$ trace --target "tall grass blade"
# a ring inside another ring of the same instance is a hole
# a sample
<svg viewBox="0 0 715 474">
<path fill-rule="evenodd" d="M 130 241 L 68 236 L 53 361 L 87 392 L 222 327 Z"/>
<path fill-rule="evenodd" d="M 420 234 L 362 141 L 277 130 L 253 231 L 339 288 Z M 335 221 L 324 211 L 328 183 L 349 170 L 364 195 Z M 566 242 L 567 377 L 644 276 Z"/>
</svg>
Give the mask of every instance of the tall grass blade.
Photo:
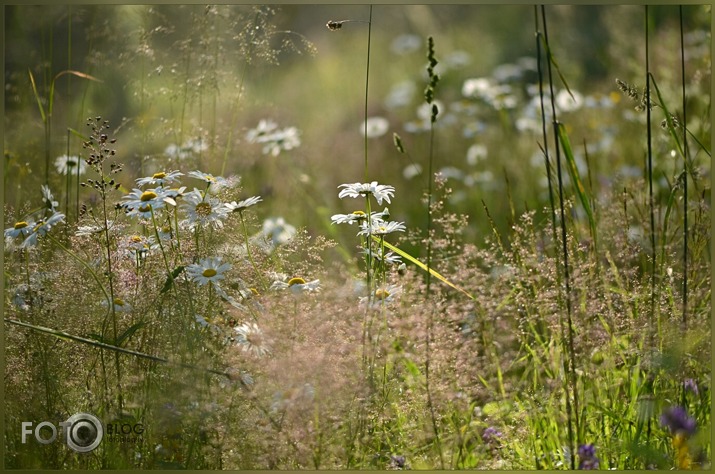
<svg viewBox="0 0 715 474">
<path fill-rule="evenodd" d="M 552 73 L 552 65 L 547 26 L 545 6 L 541 4 L 542 23 L 544 30 L 544 42 L 548 56 L 548 73 L 556 157 L 556 167 L 558 183 L 559 206 L 561 235 L 564 292 L 566 308 L 566 328 L 564 328 L 563 318 L 559 316 L 559 322 L 561 333 L 561 340 L 566 356 L 563 361 L 564 372 L 567 376 L 565 381 L 565 403 L 568 439 L 570 452 L 574 454 L 576 438 L 580 432 L 579 427 L 578 390 L 576 380 L 574 340 L 574 334 L 572 317 L 571 284 L 569 265 L 569 258 L 564 204 L 562 170 L 558 128 L 557 111 L 555 104 L 554 83 Z M 571 456 L 571 470 L 576 469 L 575 456 Z M 557 266 L 557 281 L 561 287 L 560 273 Z"/>
<path fill-rule="evenodd" d="M 653 179 L 653 159 L 652 138 L 651 89 L 652 75 L 650 71 L 649 52 L 649 14 L 648 5 L 645 5 L 645 52 L 646 86 L 645 96 L 646 110 L 647 148 L 647 165 L 648 195 L 649 199 L 648 204 L 650 219 L 651 267 L 651 293 L 650 304 L 651 324 L 656 316 L 656 239 Z M 651 328 L 651 338 L 653 337 Z"/>
<path fill-rule="evenodd" d="M 207 368 L 199 367 L 189 364 L 172 361 L 164 358 L 120 347 L 88 338 L 75 335 L 66 332 L 13 319 L 4 318 L 5 322 L 23 327 L 52 336 L 61 340 L 78 342 L 87 345 L 115 352 L 134 356 L 140 358 L 175 366 L 224 376 L 228 378 L 233 378 L 231 374 L 218 370 Z"/>
<path fill-rule="evenodd" d="M 542 36 L 542 39 L 549 63 L 553 65 L 558 75 L 566 90 L 569 94 L 573 100 L 576 100 L 571 90 L 565 77 L 561 71 L 552 53 L 546 38 Z"/>
<path fill-rule="evenodd" d="M 47 118 L 41 99 L 39 95 L 34 77 L 32 71 L 28 70 L 29 75 L 33 91 L 34 96 L 37 102 L 38 107 L 40 112 L 43 123 L 47 123 Z"/>
<path fill-rule="evenodd" d="M 558 132 L 559 140 L 563 150 L 566 159 L 567 169 L 571 180 L 574 186 L 575 191 L 584 209 L 588 218 L 590 231 L 594 244 L 594 248 L 597 248 L 597 229 L 593 210 L 591 206 L 590 200 L 582 181 L 580 178 L 573 151 L 564 124 L 558 123 Z"/>
<path fill-rule="evenodd" d="M 48 106 L 48 116 L 52 117 L 54 98 L 55 84 L 57 80 L 61 77 L 65 75 L 71 75 L 75 76 L 92 81 L 101 83 L 103 81 L 95 77 L 88 74 L 77 71 L 71 70 L 65 70 L 60 72 L 55 76 L 51 82 L 50 89 L 50 98 Z"/>
<path fill-rule="evenodd" d="M 687 175 L 688 165 L 687 124 L 687 99 L 685 85 L 685 58 L 684 43 L 683 14 L 682 5 L 679 5 L 679 12 L 680 41 L 681 51 L 680 59 L 681 67 L 682 103 L 682 109 L 683 117 L 682 121 L 683 135 L 683 170 L 682 174 L 683 180 L 683 260 L 682 311 L 682 323 L 683 329 L 687 329 L 688 275 L 688 183 Z"/>
</svg>

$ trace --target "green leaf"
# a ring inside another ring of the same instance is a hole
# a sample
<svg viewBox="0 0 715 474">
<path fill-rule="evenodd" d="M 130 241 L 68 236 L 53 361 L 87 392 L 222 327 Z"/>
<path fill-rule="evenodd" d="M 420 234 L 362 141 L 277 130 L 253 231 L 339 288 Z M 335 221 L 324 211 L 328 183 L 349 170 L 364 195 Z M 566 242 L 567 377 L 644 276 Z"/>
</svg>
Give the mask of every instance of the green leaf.
<svg viewBox="0 0 715 474">
<path fill-rule="evenodd" d="M 412 361 L 408 359 L 404 359 L 405 365 L 406 368 L 411 375 L 415 377 L 420 377 L 421 373 L 418 366 Z"/>
<path fill-rule="evenodd" d="M 574 185 L 577 195 L 588 217 L 591 233 L 594 243 L 596 242 L 596 224 L 594 216 L 587 193 L 579 176 L 578 170 L 575 159 L 567 133 L 563 124 L 558 123 L 558 133 L 562 148 L 566 157 L 567 167 L 571 180 Z"/>
<path fill-rule="evenodd" d="M 574 101 L 576 100 L 573 94 L 570 89 L 565 77 L 561 71 L 552 53 L 548 44 L 543 36 L 541 38 L 544 45 L 545 51 L 546 49 L 548 59 L 555 68 L 557 73 L 563 84 L 569 94 Z"/>
<path fill-rule="evenodd" d="M 372 237 L 377 243 L 383 244 L 391 250 L 413 263 L 425 271 L 429 271 L 430 274 L 449 286 L 461 292 L 474 301 L 475 297 L 463 289 L 447 280 L 447 279 L 433 269 L 421 262 L 404 251 L 387 242 L 383 241 L 374 235 Z"/>
<path fill-rule="evenodd" d="M 162 294 L 170 290 L 175 280 L 183 270 L 184 270 L 185 266 L 177 266 L 171 273 L 167 279 L 163 287 L 160 292 Z"/>
<path fill-rule="evenodd" d="M 28 70 L 33 92 L 37 102 L 43 122 L 46 123 L 47 121 L 46 115 L 37 89 L 34 77 L 31 71 L 32 70 Z"/>
<path fill-rule="evenodd" d="M 100 342 L 104 343 L 106 342 L 102 336 L 102 335 L 94 333 L 92 333 L 87 335 L 87 338 Z"/>
<path fill-rule="evenodd" d="M 77 137 L 84 141 L 87 141 L 89 138 L 78 131 L 70 127 L 68 127 L 68 131 Z"/>
<path fill-rule="evenodd" d="M 135 332 L 147 324 L 144 322 L 140 322 L 131 326 L 122 333 L 117 339 L 115 345 L 121 347 L 125 341 L 127 341 Z"/>
</svg>

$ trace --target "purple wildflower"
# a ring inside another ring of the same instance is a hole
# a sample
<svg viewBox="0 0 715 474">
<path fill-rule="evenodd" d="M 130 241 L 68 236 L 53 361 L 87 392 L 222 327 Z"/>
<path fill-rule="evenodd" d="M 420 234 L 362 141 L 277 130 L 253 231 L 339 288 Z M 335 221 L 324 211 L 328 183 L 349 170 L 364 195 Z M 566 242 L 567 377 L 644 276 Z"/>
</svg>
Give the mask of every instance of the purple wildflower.
<svg viewBox="0 0 715 474">
<path fill-rule="evenodd" d="M 660 422 L 663 427 L 667 427 L 673 435 L 682 434 L 689 436 L 695 433 L 696 429 L 696 422 L 694 418 L 688 416 L 685 408 L 678 406 L 673 406 L 664 410 L 660 418 Z"/>
<path fill-rule="evenodd" d="M 482 434 L 482 438 L 485 443 L 490 444 L 498 442 L 497 438 L 502 437 L 502 433 L 493 427 L 487 427 Z"/>
<path fill-rule="evenodd" d="M 694 395 L 698 396 L 699 392 L 697 384 L 695 380 L 691 378 L 689 378 L 684 380 L 683 385 L 685 391 L 691 391 Z"/>
<path fill-rule="evenodd" d="M 398 470 L 409 469 L 409 466 L 406 465 L 406 460 L 405 456 L 399 455 L 391 455 L 391 459 L 390 468 L 393 469 Z"/>
<path fill-rule="evenodd" d="M 578 451 L 578 455 L 580 459 L 579 466 L 579 470 L 593 470 L 599 468 L 599 460 L 596 456 L 595 450 L 595 446 L 592 444 L 587 444 L 579 446 Z"/>
</svg>

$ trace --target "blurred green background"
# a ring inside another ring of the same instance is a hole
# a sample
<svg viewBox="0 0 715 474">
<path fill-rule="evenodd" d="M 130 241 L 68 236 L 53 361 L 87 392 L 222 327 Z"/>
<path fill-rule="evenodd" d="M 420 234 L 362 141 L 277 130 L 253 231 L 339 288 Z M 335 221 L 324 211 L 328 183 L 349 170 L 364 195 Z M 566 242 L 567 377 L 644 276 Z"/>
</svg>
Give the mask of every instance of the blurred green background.
<svg viewBox="0 0 715 474">
<path fill-rule="evenodd" d="M 28 200 L 40 201 L 39 186 L 46 178 L 60 200 L 73 191 L 54 167 L 55 158 L 64 154 L 79 155 L 87 117 L 100 116 L 113 124 L 119 158 L 126 165 L 119 179 L 128 190 L 136 178 L 167 168 L 241 176 L 245 195 L 262 194 L 261 217 L 282 216 L 291 224 L 347 242 L 354 241 L 353 229 L 330 227 L 330 214 L 352 212 L 356 203 L 337 199 L 338 184 L 364 180 L 364 121 L 369 5 L 284 5 L 280 6 L 204 5 L 7 5 L 5 12 L 5 201 L 14 214 Z M 442 105 L 435 130 L 434 171 L 441 171 L 451 192 L 444 210 L 470 215 L 469 239 L 479 244 L 490 231 L 482 200 L 501 231 L 509 228 L 513 211 L 540 210 L 548 204 L 538 103 L 534 6 L 522 5 L 374 5 L 371 23 L 368 116 L 387 119 L 385 134 L 368 140 L 369 179 L 396 186 L 396 195 L 390 207 L 393 219 L 405 221 L 408 227 L 423 227 L 429 137 L 417 112 L 424 99 L 427 36 L 433 36 L 440 78 L 435 97 Z M 645 83 L 644 6 L 547 5 L 548 35 L 558 66 L 578 102 L 569 99 L 559 78 L 554 77 L 555 93 L 562 91 L 559 118 L 568 128 L 582 174 L 596 197 L 610 190 L 619 179 L 642 179 L 645 148 L 645 118 L 616 87 L 616 77 L 642 89 Z M 691 5 L 683 7 L 689 102 L 689 128 L 702 143 L 710 144 L 710 6 Z M 678 6 L 663 5 L 650 7 L 651 69 L 673 112 L 681 116 L 680 48 Z M 300 131 L 301 146 L 274 156 L 262 154 L 261 146 L 247 141 L 246 133 L 265 118 Z M 670 158 L 671 141 L 657 125 L 663 117 L 654 117 L 657 177 L 664 192 L 680 165 Z M 465 96 L 466 81 L 488 78 L 491 98 Z M 166 149 L 192 142 L 201 146 L 170 162 Z M 711 165 L 702 153 L 694 156 L 701 176 L 708 179 Z M 393 132 L 400 135 L 408 155 L 400 154 L 393 146 Z M 325 27 L 328 20 L 353 20 L 334 32 Z M 60 72 L 68 69 L 94 76 L 99 82 Z M 412 162 L 422 168 L 423 175 L 410 176 L 408 167 Z M 38 107 L 38 99 L 48 116 L 49 136 Z M 29 74 L 35 78 L 38 98 L 33 92 Z"/>
</svg>

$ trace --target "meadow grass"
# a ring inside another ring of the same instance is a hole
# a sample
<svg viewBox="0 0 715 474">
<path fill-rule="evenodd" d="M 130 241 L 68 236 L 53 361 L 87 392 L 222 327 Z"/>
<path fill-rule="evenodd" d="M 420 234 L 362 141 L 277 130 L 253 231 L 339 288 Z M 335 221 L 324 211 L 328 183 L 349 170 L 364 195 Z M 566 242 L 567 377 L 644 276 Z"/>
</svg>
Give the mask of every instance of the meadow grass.
<svg viewBox="0 0 715 474">
<path fill-rule="evenodd" d="M 578 27 L 579 7 L 539 6 L 498 11 L 534 24 L 533 51 L 476 78 L 457 43 L 488 31 L 461 30 L 461 21 L 498 21 L 491 9 L 476 15 L 468 8 L 405 7 L 404 14 L 421 34 L 401 34 L 400 14 L 391 30 L 378 20 L 380 6 L 333 7 L 317 29 L 302 29 L 270 6 L 157 6 L 55 7 L 42 16 L 34 7 L 16 7 L 15 14 L 35 12 L 34 25 L 9 24 L 12 38 L 37 28 L 47 49 L 34 65 L 9 60 L 10 125 L 6 142 L 4 219 L 5 467 L 17 469 L 633 469 L 710 467 L 711 288 L 710 147 L 710 56 L 702 51 L 710 27 L 703 7 L 603 7 L 597 14 L 623 16 L 606 32 L 617 50 L 618 78 L 580 80 L 578 59 L 570 56 L 562 32 Z M 68 446 L 67 433 L 47 445 L 23 438 L 22 422 L 62 422 L 79 412 L 100 418 L 106 438 L 86 454 Z M 56 18 L 66 20 L 67 57 L 55 59 Z M 441 21 L 453 22 L 455 35 L 424 33 Z M 107 96 L 119 76 L 125 78 L 124 101 Z M 644 34 L 624 34 L 631 22 L 644 26 Z M 63 95 L 56 83 L 67 75 L 68 81 Z M 22 156 L 43 156 L 24 167 Z M 135 429 L 116 438 L 121 426 Z M 61 143 L 54 130 L 68 131 Z"/>
</svg>

